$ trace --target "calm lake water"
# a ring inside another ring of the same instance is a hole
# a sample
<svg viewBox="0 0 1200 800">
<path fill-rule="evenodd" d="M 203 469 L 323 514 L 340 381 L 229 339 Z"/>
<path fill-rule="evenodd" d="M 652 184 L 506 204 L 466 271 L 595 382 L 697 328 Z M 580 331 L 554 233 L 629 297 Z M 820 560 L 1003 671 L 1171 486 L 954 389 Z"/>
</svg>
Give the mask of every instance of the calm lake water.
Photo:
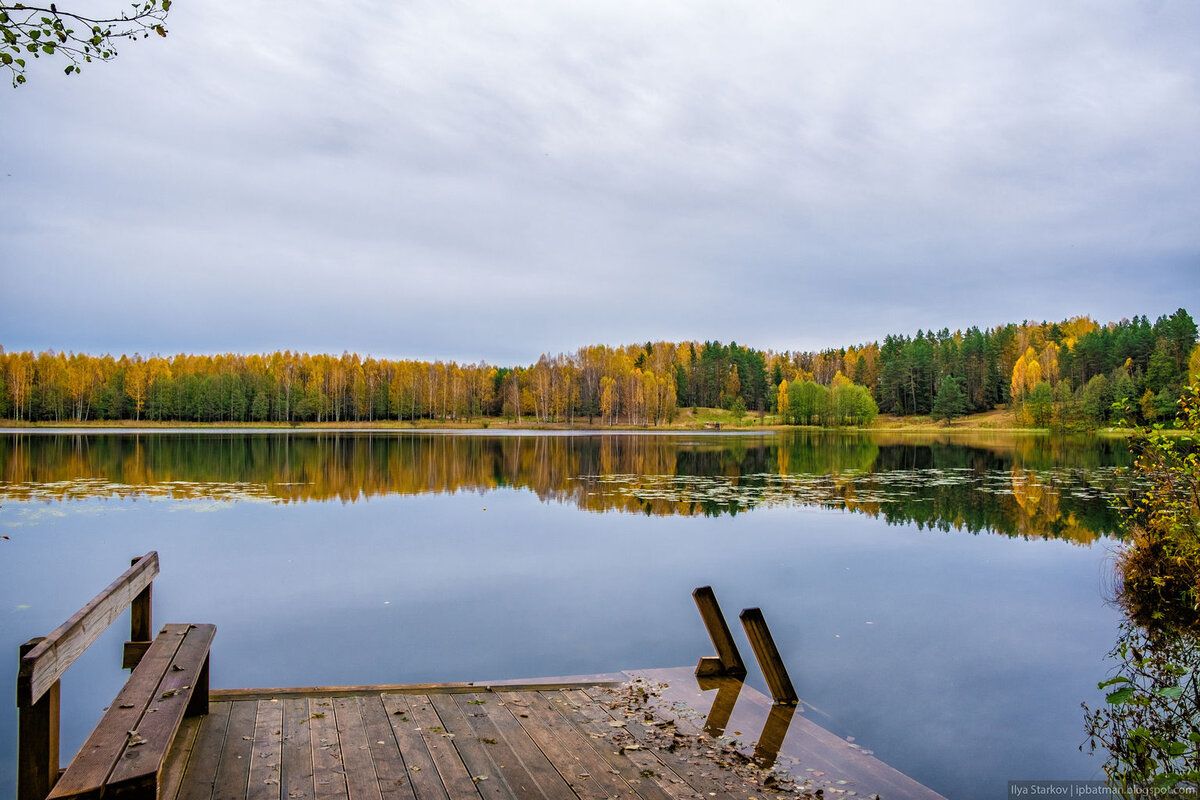
<svg viewBox="0 0 1200 800">
<path fill-rule="evenodd" d="M 909 435 L 575 434 L 244 432 L 196 433 L 0 433 L 0 568 L 0 681 L 14 687 L 18 644 L 53 629 L 125 569 L 131 557 L 158 549 L 163 569 L 155 584 L 155 622 L 214 622 L 219 627 L 212 662 L 213 686 L 233 687 L 475 680 L 560 675 L 691 664 L 712 650 L 689 593 L 710 583 L 731 621 L 743 607 L 762 607 L 810 718 L 951 798 L 1001 797 L 1010 779 L 1101 779 L 1100 758 L 1084 754 L 1081 702 L 1103 703 L 1095 683 L 1105 676 L 1122 614 L 1108 602 L 1118 522 L 1109 505 L 1129 458 L 1121 443 L 996 435 L 949 439 Z M 63 761 L 74 752 L 125 679 L 118 665 L 128 619 L 116 624 L 63 679 Z M 15 790 L 16 715 L 12 701 L 0 706 L 0 796 Z M 756 667 L 748 680 L 766 690 Z"/>
</svg>

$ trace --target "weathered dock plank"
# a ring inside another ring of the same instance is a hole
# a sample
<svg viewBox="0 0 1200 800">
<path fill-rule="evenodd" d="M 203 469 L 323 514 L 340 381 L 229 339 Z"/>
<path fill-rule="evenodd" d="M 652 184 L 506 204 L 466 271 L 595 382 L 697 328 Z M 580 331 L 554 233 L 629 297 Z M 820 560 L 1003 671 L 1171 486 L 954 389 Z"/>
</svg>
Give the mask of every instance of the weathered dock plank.
<svg viewBox="0 0 1200 800">
<path fill-rule="evenodd" d="M 517 796 L 506 781 L 488 752 L 491 746 L 481 741 L 475 734 L 465 714 L 451 696 L 432 694 L 427 697 L 436 711 L 443 728 L 454 737 L 454 745 L 483 800 L 516 800 Z"/>
<path fill-rule="evenodd" d="M 277 800 L 281 796 L 283 708 L 278 701 L 258 701 L 251 743 L 251 757 L 248 773 L 248 786 L 245 796 L 246 800 Z"/>
<path fill-rule="evenodd" d="M 481 707 L 491 702 L 499 702 L 493 695 L 485 694 L 456 694 L 438 698 L 439 702 L 450 700 L 458 707 L 476 740 L 485 746 L 487 755 L 497 770 L 488 776 L 490 780 L 497 774 L 515 797 L 533 800 L 548 800 L 545 794 L 525 768 L 520 759 Z"/>
<path fill-rule="evenodd" d="M 254 722 L 257 714 L 257 703 L 233 704 L 229 719 L 229 726 L 224 739 L 212 792 L 212 800 L 230 800 L 243 797 L 247 790 Z"/>
<path fill-rule="evenodd" d="M 179 753 L 173 752 L 169 755 L 166 770 L 172 771 L 172 757 L 185 758 L 186 762 L 178 792 L 178 800 L 211 800 L 228 728 L 233 704 L 226 702 L 210 703 L 209 715 L 197 719 L 199 726 L 193 747 Z"/>
<path fill-rule="evenodd" d="M 516 758 L 517 762 L 527 775 L 520 785 L 536 787 L 536 791 L 547 800 L 573 800 L 576 796 L 561 773 L 528 735 L 510 708 L 496 694 L 481 694 L 474 697 L 475 702 L 483 704 L 477 706 L 492 726 L 492 736 L 506 743 Z"/>
<path fill-rule="evenodd" d="M 561 715 L 583 735 L 605 743 L 596 749 L 608 766 L 634 787 L 640 796 L 646 800 L 678 800 L 695 798 L 695 791 L 686 785 L 685 781 L 650 753 L 636 753 L 636 757 L 620 753 L 609 739 L 614 729 L 594 716 L 604 712 L 592 708 L 592 701 L 578 689 L 544 693 L 546 697 Z M 612 719 L 604 714 L 605 721 Z"/>
<path fill-rule="evenodd" d="M 346 777 L 347 772 L 343 764 L 341 746 L 338 734 L 332 698 L 310 698 L 308 702 L 308 721 L 313 770 L 315 800 L 348 800 L 349 794 Z"/>
<path fill-rule="evenodd" d="M 380 694 L 369 694 L 361 697 L 360 711 L 383 800 L 415 800 L 415 795 L 401 751 L 390 722 Z"/>
<path fill-rule="evenodd" d="M 412 717 L 406 695 L 388 693 L 382 695 L 383 706 L 389 715 L 390 723 L 408 772 L 408 776 L 417 800 L 448 800 L 449 796 L 439 779 L 436 767 L 418 725 Z"/>
</svg>

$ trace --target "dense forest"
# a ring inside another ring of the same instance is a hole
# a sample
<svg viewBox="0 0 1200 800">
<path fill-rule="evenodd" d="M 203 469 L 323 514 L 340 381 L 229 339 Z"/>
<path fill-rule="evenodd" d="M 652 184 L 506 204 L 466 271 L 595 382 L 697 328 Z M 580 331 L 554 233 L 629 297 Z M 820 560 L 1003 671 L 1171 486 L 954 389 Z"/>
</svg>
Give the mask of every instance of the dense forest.
<svg viewBox="0 0 1200 800">
<path fill-rule="evenodd" d="M 103 356 L 48 351 L 0 353 L 0 418 L 22 421 L 123 420 L 219 422 L 349 422 L 428 419 L 465 421 L 500 416 L 522 423 L 578 422 L 654 426 L 674 421 L 681 407 L 722 407 L 739 417 L 749 413 L 776 413 L 785 424 L 868 425 L 878 413 L 946 419 L 1008 405 L 1025 425 L 1088 429 L 1112 422 L 1114 403 L 1126 405 L 1135 422 L 1171 421 L 1188 376 L 1200 370 L 1196 323 L 1184 309 L 1150 322 L 1146 315 L 1103 325 L 1083 316 L 1059 322 L 1010 324 L 993 328 L 889 335 L 879 342 L 819 352 L 773 352 L 717 342 L 649 343 L 619 347 L 592 345 L 568 355 L 544 356 L 526 367 L 384 359 L 290 352 L 245 355 Z"/>
</svg>

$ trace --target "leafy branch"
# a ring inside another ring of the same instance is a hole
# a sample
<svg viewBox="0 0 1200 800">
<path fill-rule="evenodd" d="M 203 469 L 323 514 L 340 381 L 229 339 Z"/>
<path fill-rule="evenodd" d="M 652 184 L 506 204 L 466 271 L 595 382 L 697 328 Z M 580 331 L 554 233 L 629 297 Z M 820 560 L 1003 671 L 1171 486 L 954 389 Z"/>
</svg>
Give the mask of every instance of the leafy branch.
<svg viewBox="0 0 1200 800">
<path fill-rule="evenodd" d="M 1107 749 L 1110 758 L 1103 767 L 1112 789 L 1121 797 L 1144 796 L 1150 790 L 1195 790 L 1200 783 L 1200 685 L 1197 681 L 1197 671 L 1200 667 L 1200 650 L 1195 629 L 1146 629 L 1131 621 L 1124 622 L 1121 637 L 1109 656 L 1119 663 L 1117 675 L 1097 685 L 1107 691 L 1104 706 L 1092 710 L 1085 703 L 1087 740 L 1091 750 Z"/>
<path fill-rule="evenodd" d="M 144 0 L 131 4 L 130 8 L 108 18 L 95 18 L 73 12 L 59 10 L 54 2 L 46 8 L 22 4 L 0 5 L 0 64 L 11 72 L 13 88 L 25 84 L 28 57 L 64 57 L 69 63 L 63 71 L 68 75 L 80 72 L 83 64 L 94 60 L 109 61 L 117 55 L 116 42 L 148 38 L 152 33 L 165 38 L 167 31 L 164 24 L 173 0 Z"/>
<path fill-rule="evenodd" d="M 1133 544 L 1119 558 L 1122 583 L 1121 600 L 1127 612 L 1144 625 L 1186 625 L 1196 620 L 1200 609 L 1200 386 L 1199 382 L 1186 388 L 1179 404 L 1181 410 L 1178 420 L 1183 435 L 1169 435 L 1160 426 L 1138 430 L 1131 436 L 1130 447 L 1135 456 L 1134 469 L 1143 487 L 1127 499 L 1122 513 Z"/>
</svg>

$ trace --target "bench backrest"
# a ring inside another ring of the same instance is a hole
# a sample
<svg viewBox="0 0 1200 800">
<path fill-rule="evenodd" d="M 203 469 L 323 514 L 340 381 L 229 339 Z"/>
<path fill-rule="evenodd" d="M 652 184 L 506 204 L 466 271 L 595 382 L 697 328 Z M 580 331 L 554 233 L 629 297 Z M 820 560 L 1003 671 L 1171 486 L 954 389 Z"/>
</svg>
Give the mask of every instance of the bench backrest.
<svg viewBox="0 0 1200 800">
<path fill-rule="evenodd" d="M 32 640 L 21 647 L 17 684 L 17 704 L 19 712 L 18 757 L 18 800 L 43 800 L 58 777 L 59 680 L 68 667 L 121 615 L 126 607 L 132 607 L 131 640 L 146 641 L 152 639 L 151 602 L 152 581 L 159 571 L 158 552 L 152 551 L 133 562 L 132 566 L 104 590 L 47 636 Z"/>
</svg>

